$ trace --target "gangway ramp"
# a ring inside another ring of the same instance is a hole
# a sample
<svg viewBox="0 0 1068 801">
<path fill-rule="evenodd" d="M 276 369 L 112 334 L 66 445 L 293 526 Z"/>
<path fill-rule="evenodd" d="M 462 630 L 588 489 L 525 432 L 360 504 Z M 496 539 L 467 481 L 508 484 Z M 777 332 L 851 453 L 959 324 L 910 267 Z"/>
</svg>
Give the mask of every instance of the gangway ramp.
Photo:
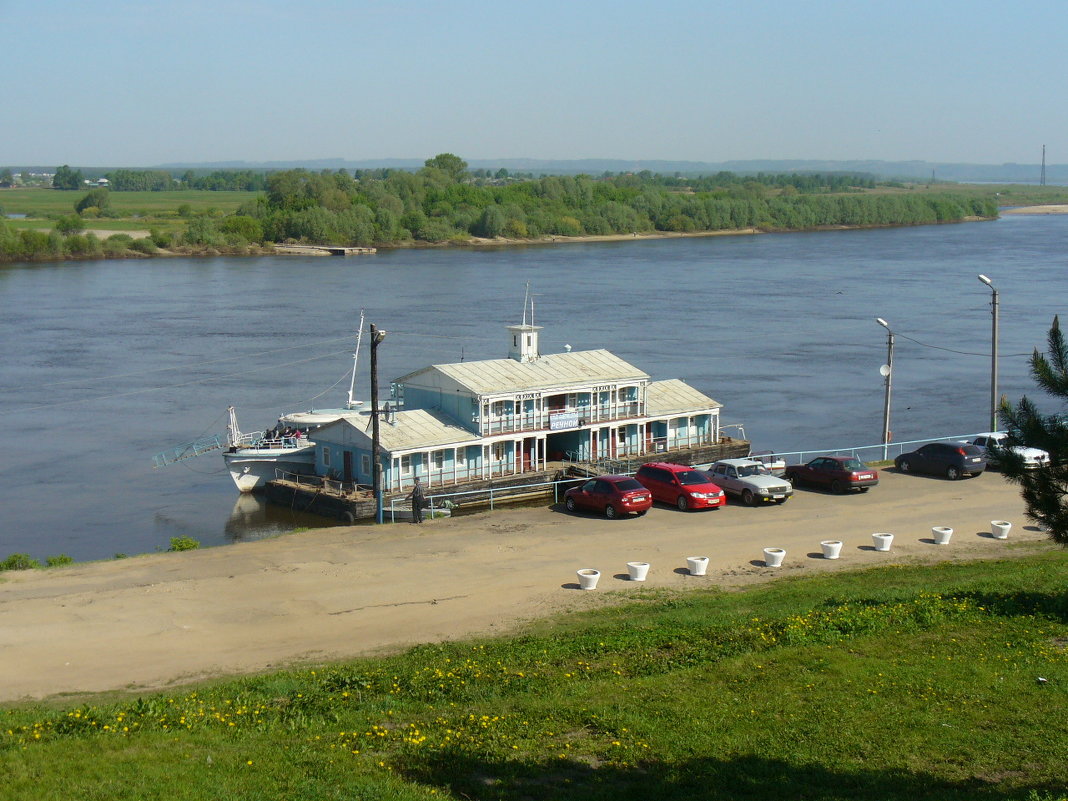
<svg viewBox="0 0 1068 801">
<path fill-rule="evenodd" d="M 196 457 L 206 453 L 216 451 L 228 447 L 225 435 L 217 434 L 177 446 L 169 450 L 158 453 L 154 456 L 154 468 L 160 468 L 187 459 Z"/>
</svg>

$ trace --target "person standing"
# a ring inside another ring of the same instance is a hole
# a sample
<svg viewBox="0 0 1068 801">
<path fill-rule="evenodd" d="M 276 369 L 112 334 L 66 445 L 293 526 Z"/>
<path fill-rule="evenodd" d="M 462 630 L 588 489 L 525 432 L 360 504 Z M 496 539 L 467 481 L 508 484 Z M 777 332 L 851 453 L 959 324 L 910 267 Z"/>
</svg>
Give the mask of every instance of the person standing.
<svg viewBox="0 0 1068 801">
<path fill-rule="evenodd" d="M 425 494 L 419 478 L 416 477 L 411 491 L 407 497 L 411 502 L 412 522 L 419 524 L 423 523 L 422 516 L 422 510 L 425 504 Z"/>
</svg>

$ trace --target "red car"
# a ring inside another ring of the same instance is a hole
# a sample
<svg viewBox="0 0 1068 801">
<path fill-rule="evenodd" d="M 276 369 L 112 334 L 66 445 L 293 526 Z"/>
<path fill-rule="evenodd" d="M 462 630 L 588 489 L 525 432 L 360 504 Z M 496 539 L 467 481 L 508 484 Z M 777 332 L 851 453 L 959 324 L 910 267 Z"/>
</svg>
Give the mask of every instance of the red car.
<svg viewBox="0 0 1068 801">
<path fill-rule="evenodd" d="M 654 500 L 673 505 L 682 511 L 707 508 L 719 508 L 727 502 L 723 490 L 713 482 L 708 474 L 685 465 L 669 463 L 648 463 L 641 466 L 635 474 L 636 480 L 651 491 Z"/>
<path fill-rule="evenodd" d="M 878 484 L 879 479 L 877 470 L 869 468 L 855 457 L 841 456 L 818 457 L 803 465 L 791 465 L 786 468 L 785 476 L 795 487 L 802 483 L 824 487 L 836 494 L 841 494 L 853 489 L 863 492 Z"/>
<path fill-rule="evenodd" d="M 633 513 L 639 516 L 644 515 L 652 505 L 652 497 L 650 492 L 632 477 L 617 475 L 604 475 L 587 480 L 580 486 L 569 489 L 565 494 L 565 505 L 569 513 L 581 509 L 603 513 L 607 518 L 612 519 L 622 514 Z"/>
</svg>

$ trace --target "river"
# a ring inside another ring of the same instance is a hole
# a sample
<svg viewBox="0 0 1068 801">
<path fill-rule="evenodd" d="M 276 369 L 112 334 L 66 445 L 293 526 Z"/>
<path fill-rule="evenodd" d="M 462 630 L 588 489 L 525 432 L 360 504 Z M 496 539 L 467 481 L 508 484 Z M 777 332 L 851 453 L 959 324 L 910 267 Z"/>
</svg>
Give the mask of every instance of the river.
<svg viewBox="0 0 1068 801">
<path fill-rule="evenodd" d="M 1000 393 L 1039 396 L 1028 375 L 1027 356 L 1044 342 L 1052 317 L 1068 309 L 1068 272 L 1064 268 L 1068 216 L 1011 216 L 992 222 L 906 228 L 481 249 L 402 250 L 346 259 L 315 257 L 167 259 L 11 265 L 0 268 L 0 417 L 10 430 L 0 468 L 0 558 L 21 551 L 40 559 L 63 553 L 80 561 L 166 549 L 172 536 L 191 536 L 207 547 L 331 522 L 239 499 L 217 453 L 154 470 L 153 454 L 197 437 L 225 431 L 227 405 L 236 405 L 243 429 L 270 426 L 280 412 L 341 404 L 360 310 L 388 334 L 380 350 L 380 381 L 385 395 L 390 379 L 432 363 L 505 357 L 507 325 L 521 321 L 525 284 L 532 286 L 543 352 L 606 348 L 657 378 L 680 377 L 723 404 L 722 421 L 742 424 L 755 447 L 788 451 L 881 442 L 886 332 L 874 319 L 883 316 L 896 332 L 891 430 L 896 441 L 987 430 L 989 418 L 991 293 L 975 276 L 985 272 L 1000 290 Z M 359 397 L 368 397 L 366 353 L 358 377 Z"/>
</svg>

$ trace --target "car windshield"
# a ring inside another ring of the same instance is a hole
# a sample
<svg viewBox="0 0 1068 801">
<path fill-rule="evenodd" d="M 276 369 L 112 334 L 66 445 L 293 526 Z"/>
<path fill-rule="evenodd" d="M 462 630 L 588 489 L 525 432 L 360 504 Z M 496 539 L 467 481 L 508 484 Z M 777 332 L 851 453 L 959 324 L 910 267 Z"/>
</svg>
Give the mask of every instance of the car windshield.
<svg viewBox="0 0 1068 801">
<path fill-rule="evenodd" d="M 690 470 L 677 473 L 676 475 L 681 485 L 697 485 L 709 483 L 709 478 L 707 474 L 703 472 L 695 470 Z"/>
<path fill-rule="evenodd" d="M 628 478 L 615 482 L 616 487 L 621 491 L 638 490 L 643 490 L 646 488 L 636 480 L 631 478 Z"/>
<path fill-rule="evenodd" d="M 746 477 L 760 475 L 766 475 L 770 472 L 762 465 L 744 465 L 738 467 L 738 475 L 741 477 Z"/>
<path fill-rule="evenodd" d="M 844 470 L 852 472 L 866 470 L 866 466 L 858 459 L 847 459 L 841 463 Z"/>
</svg>

